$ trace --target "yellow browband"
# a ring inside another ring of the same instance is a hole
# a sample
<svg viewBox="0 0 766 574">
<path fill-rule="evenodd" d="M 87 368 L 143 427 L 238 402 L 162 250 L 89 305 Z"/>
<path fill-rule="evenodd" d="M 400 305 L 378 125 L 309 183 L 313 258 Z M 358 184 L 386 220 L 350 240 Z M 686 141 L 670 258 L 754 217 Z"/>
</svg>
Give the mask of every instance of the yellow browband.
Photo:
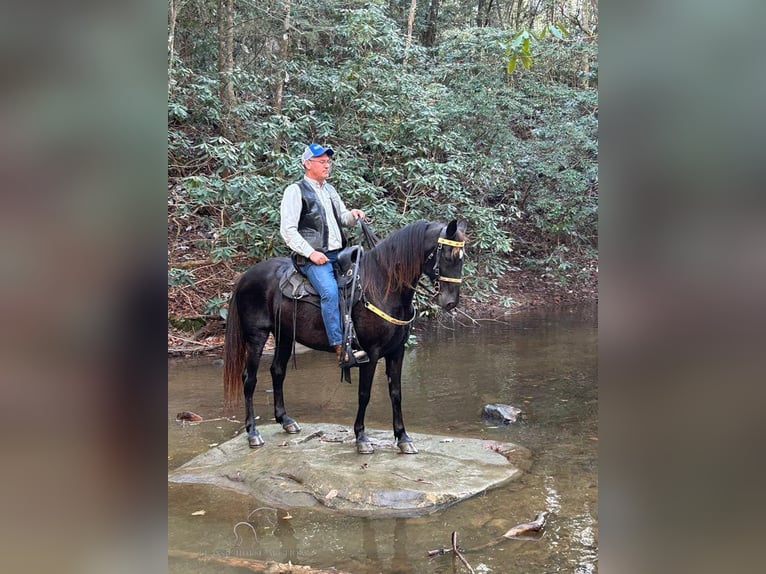
<svg viewBox="0 0 766 574">
<path fill-rule="evenodd" d="M 417 313 L 415 310 L 411 319 L 407 321 L 400 320 L 393 317 L 389 315 L 380 309 L 368 302 L 365 302 L 365 307 L 385 320 L 392 323 L 396 325 L 403 326 L 410 324 L 415 318 Z"/>
<path fill-rule="evenodd" d="M 439 243 L 455 247 L 460 247 L 460 248 L 464 247 L 465 243 L 464 241 L 455 241 L 440 237 L 437 241 Z"/>
<path fill-rule="evenodd" d="M 437 241 L 442 244 L 448 245 L 454 247 L 463 248 L 466 242 L 462 241 L 455 241 L 440 237 L 439 237 Z M 448 277 L 440 275 L 438 278 L 438 281 L 442 281 L 456 283 L 462 283 L 462 278 L 456 278 Z"/>
</svg>

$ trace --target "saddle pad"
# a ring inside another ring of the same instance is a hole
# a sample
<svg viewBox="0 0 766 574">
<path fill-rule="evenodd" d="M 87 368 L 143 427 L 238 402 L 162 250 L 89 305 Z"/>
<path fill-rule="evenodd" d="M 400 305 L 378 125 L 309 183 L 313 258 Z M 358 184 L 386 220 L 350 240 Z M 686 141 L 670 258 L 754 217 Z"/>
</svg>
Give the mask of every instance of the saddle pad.
<svg viewBox="0 0 766 574">
<path fill-rule="evenodd" d="M 293 267 L 289 267 L 279 281 L 279 289 L 285 297 L 292 299 L 303 299 L 309 297 L 314 297 L 318 298 L 318 294 L 306 277 L 301 274 Z"/>
</svg>

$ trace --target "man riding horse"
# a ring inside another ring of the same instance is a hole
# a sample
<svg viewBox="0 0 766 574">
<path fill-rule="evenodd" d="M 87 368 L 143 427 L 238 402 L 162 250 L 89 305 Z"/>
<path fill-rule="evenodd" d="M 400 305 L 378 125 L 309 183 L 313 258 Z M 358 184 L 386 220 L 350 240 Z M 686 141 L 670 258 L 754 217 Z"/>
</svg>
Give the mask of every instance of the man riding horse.
<svg viewBox="0 0 766 574">
<path fill-rule="evenodd" d="M 333 266 L 341 249 L 346 246 L 346 238 L 342 231 L 342 225 L 351 226 L 358 220 L 366 217 L 361 209 L 348 210 L 333 186 L 327 182 L 331 167 L 334 150 L 312 143 L 305 148 L 301 160 L 304 170 L 304 178 L 285 189 L 280 208 L 281 220 L 280 233 L 289 248 L 296 253 L 298 267 L 309 280 L 320 296 L 320 308 L 329 344 L 335 349 L 338 361 L 342 363 L 343 337 L 338 289 Z M 367 358 L 365 350 L 353 350 L 354 357 L 357 362 L 364 362 Z"/>
</svg>

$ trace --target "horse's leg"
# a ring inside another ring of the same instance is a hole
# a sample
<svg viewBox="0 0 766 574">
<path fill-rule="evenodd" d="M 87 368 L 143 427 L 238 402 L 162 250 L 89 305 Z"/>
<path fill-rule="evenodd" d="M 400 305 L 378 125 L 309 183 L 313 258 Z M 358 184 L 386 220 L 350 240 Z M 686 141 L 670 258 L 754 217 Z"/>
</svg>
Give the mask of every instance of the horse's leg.
<svg viewBox="0 0 766 574">
<path fill-rule="evenodd" d="M 245 427 L 247 432 L 249 447 L 254 448 L 262 446 L 264 442 L 255 424 L 255 413 L 252 402 L 252 398 L 254 393 L 257 381 L 257 372 L 264 345 L 268 337 L 268 331 L 257 330 L 249 339 L 247 343 L 247 359 L 245 369 L 242 374 L 245 403 Z"/>
<path fill-rule="evenodd" d="M 272 381 L 274 400 L 274 411 L 276 421 L 281 424 L 285 431 L 292 434 L 300 432 L 301 428 L 297 422 L 286 414 L 283 396 L 283 385 L 287 367 L 292 351 L 292 338 L 282 335 L 275 350 L 275 355 L 270 370 Z"/>
<path fill-rule="evenodd" d="M 393 418 L 393 428 L 398 447 L 403 454 L 416 454 L 418 451 L 407 434 L 404 426 L 401 405 L 401 374 L 405 348 L 403 344 L 400 349 L 390 355 L 386 356 L 386 371 L 389 389 L 389 394 L 392 406 Z"/>
<path fill-rule="evenodd" d="M 370 399 L 372 382 L 376 368 L 377 360 L 371 357 L 370 362 L 361 364 L 359 369 L 358 409 L 354 427 L 357 450 L 358 454 L 372 454 L 374 450 L 370 441 L 365 433 L 365 429 L 364 422 L 366 410 Z"/>
</svg>

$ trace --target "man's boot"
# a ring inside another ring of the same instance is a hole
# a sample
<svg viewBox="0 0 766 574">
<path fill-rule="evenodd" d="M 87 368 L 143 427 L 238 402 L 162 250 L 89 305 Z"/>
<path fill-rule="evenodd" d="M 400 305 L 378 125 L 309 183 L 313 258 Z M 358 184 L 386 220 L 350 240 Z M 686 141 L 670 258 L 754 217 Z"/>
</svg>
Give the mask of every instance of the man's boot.
<svg viewBox="0 0 766 574">
<path fill-rule="evenodd" d="M 359 363 L 364 363 L 369 361 L 369 359 L 366 352 L 361 349 L 357 349 L 359 350 L 354 350 L 352 351 L 356 362 Z"/>
<path fill-rule="evenodd" d="M 352 348 L 352 352 L 354 359 L 354 363 L 361 363 L 370 362 L 366 352 L 362 349 L 354 350 Z M 350 357 L 346 356 L 344 361 L 343 356 L 343 345 L 335 345 L 334 347 L 339 363 L 347 363 L 350 361 Z"/>
</svg>

